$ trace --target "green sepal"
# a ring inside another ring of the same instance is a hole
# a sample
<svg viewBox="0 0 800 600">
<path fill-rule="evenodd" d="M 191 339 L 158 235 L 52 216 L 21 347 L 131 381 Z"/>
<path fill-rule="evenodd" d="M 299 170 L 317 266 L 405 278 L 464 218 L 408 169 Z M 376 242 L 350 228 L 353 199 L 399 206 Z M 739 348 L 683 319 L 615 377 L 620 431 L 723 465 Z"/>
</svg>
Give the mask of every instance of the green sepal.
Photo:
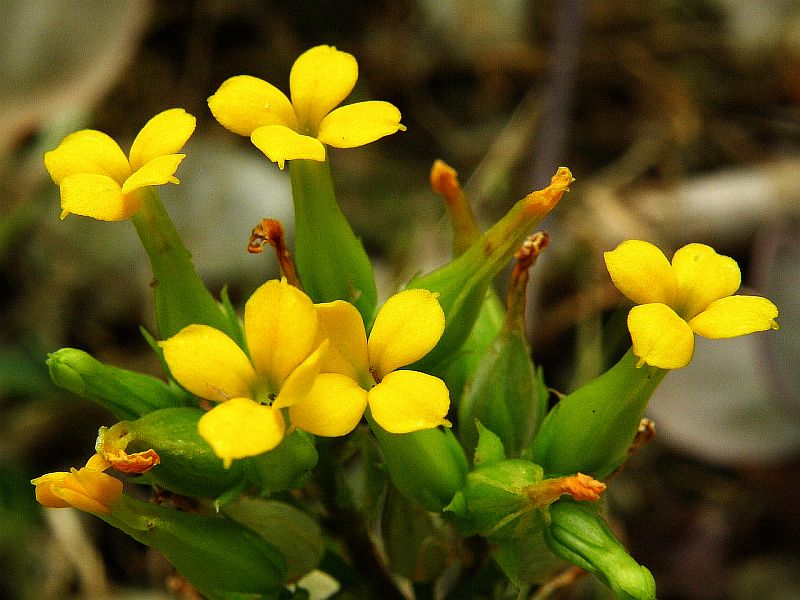
<svg viewBox="0 0 800 600">
<path fill-rule="evenodd" d="M 204 412 L 197 408 L 184 407 L 154 411 L 137 420 L 119 423 L 109 430 L 115 437 L 127 435 L 127 453 L 154 449 L 162 461 L 142 476 L 140 482 L 154 484 L 166 490 L 185 496 L 203 498 L 217 498 L 232 490 L 241 489 L 245 472 L 239 461 L 234 461 L 230 468 L 225 468 L 222 459 L 216 456 L 209 444 L 198 434 L 197 425 Z M 102 445 L 100 437 L 97 444 Z"/>
<path fill-rule="evenodd" d="M 314 443 L 314 436 L 301 430 L 296 430 L 284 438 L 278 446 L 270 451 L 259 455 L 234 462 L 234 464 L 240 463 L 245 466 L 247 479 L 266 494 L 302 487 L 308 480 L 311 474 L 311 470 L 316 466 L 319 456 Z"/>
<path fill-rule="evenodd" d="M 188 325 L 194 323 L 208 325 L 222 331 L 236 340 L 236 332 L 228 318 L 199 277 L 192 261 L 190 252 L 186 248 L 160 200 L 157 192 L 151 188 L 143 188 L 137 192 L 141 198 L 141 208 L 131 218 L 141 242 L 149 258 L 154 278 L 152 284 L 158 334 L 162 340 L 171 337 Z"/>
<path fill-rule="evenodd" d="M 494 289 L 490 287 L 487 291 L 474 325 L 467 338 L 455 354 L 450 360 L 436 367 L 434 374 L 439 376 L 447 386 L 453 401 L 459 402 L 463 395 L 467 383 L 474 375 L 485 353 L 491 346 L 501 330 L 505 317 L 505 310 L 502 303 Z"/>
<path fill-rule="evenodd" d="M 284 502 L 269 499 L 241 496 L 234 502 L 222 508 L 222 513 L 253 531 L 278 549 L 287 561 L 286 579 L 296 580 L 318 566 L 325 552 L 325 541 L 320 527 L 316 520 L 297 508 Z"/>
<path fill-rule="evenodd" d="M 71 348 L 64 348 L 48 355 L 46 362 L 51 379 L 56 385 L 91 401 L 110 411 L 117 419 L 124 420 L 135 419 L 158 409 L 185 406 L 195 403 L 196 399 L 174 384 L 168 384 L 154 377 L 105 364 L 95 359 L 84 351 Z"/>
<path fill-rule="evenodd" d="M 544 190 L 533 192 L 515 204 L 504 217 L 484 233 L 469 249 L 446 265 L 428 274 L 415 278 L 408 284 L 407 288 L 423 288 L 439 294 L 439 300 L 445 315 L 445 330 L 436 347 L 424 358 L 416 364 L 415 368 L 427 372 L 438 367 L 444 368 L 466 340 L 473 328 L 492 280 L 507 264 L 523 241 L 556 204 L 573 180 L 568 169 L 562 167 L 553 178 L 550 186 Z"/>
<path fill-rule="evenodd" d="M 372 323 L 377 302 L 377 294 L 371 262 L 361 242 L 355 235 L 340 209 L 335 196 L 328 161 L 292 160 L 289 165 L 294 203 L 295 228 L 294 239 L 294 257 L 299 278 L 306 293 L 317 303 L 339 300 L 345 300 L 355 305 L 366 323 Z"/>
<path fill-rule="evenodd" d="M 451 501 L 456 492 L 463 486 L 468 468 L 468 462 L 462 447 L 449 429 L 429 429 L 403 434 L 395 434 L 387 432 L 369 418 L 370 426 L 382 450 L 386 467 L 394 486 L 408 498 L 418 503 L 427 510 L 440 513 Z"/>
<path fill-rule="evenodd" d="M 581 504 L 568 499 L 562 499 L 551 505 L 549 509 L 551 522 L 545 533 L 545 540 L 548 546 L 557 556 L 595 575 L 608 586 L 618 600 L 654 600 L 656 596 L 655 580 L 649 570 L 635 561 L 615 536 L 606 523 L 598 514 L 594 506 Z"/>
<path fill-rule="evenodd" d="M 618 363 L 602 375 L 561 399 L 546 416 L 532 446 L 532 459 L 543 467 L 547 476 L 569 475 L 578 472 L 590 475 L 596 479 L 603 479 L 627 459 L 629 449 L 637 433 L 647 402 L 668 371 L 648 366 L 637 367 L 638 359 L 630 349 Z"/>
<path fill-rule="evenodd" d="M 472 379 L 467 385 L 458 408 L 459 436 L 468 454 L 477 444 L 478 433 L 475 425 L 476 419 L 501 438 L 509 457 L 519 457 L 530 444 L 541 417 L 537 371 L 530 357 L 530 348 L 524 331 L 514 327 L 504 327 L 491 346 L 482 358 Z"/>
<path fill-rule="evenodd" d="M 278 594 L 286 579 L 287 567 L 286 560 L 278 549 L 251 530 L 224 516 L 182 512 L 163 506 L 143 502 L 124 495 L 120 502 L 115 505 L 111 514 L 98 516 L 110 524 L 120 529 L 138 541 L 163 553 L 172 565 L 199 591 L 210 598 L 237 598 L 228 594 Z"/>
<path fill-rule="evenodd" d="M 429 512 L 418 504 L 412 501 L 389 485 L 381 522 L 381 529 L 383 544 L 391 571 L 414 582 L 424 582 L 431 581 L 440 575 L 453 561 L 457 555 L 455 535 L 439 515 Z"/>
</svg>

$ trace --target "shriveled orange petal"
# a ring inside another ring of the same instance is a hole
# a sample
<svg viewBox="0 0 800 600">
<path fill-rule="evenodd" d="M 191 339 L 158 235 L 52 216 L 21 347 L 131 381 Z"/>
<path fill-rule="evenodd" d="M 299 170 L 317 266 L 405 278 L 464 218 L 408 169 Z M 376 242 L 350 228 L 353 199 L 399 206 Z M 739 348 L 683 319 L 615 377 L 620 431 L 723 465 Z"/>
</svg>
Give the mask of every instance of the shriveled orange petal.
<svg viewBox="0 0 800 600">
<path fill-rule="evenodd" d="M 207 441 L 217 456 L 222 459 L 226 468 L 230 466 L 233 460 L 258 455 L 273 449 L 282 441 L 285 431 L 285 423 L 281 412 L 271 407 L 261 405 L 248 398 L 234 398 L 215 407 L 201 417 L 198 423 L 198 431 L 201 437 Z"/>
<path fill-rule="evenodd" d="M 309 49 L 297 58 L 290 72 L 290 84 L 291 98 L 302 132 L 316 136 L 318 127 L 322 119 L 348 96 L 355 85 L 358 75 L 358 67 L 356 59 L 350 54 L 336 50 L 336 48 L 322 45 Z"/>
<path fill-rule="evenodd" d="M 172 154 L 154 158 L 132 174 L 125 182 L 122 188 L 123 193 L 127 194 L 142 187 L 160 185 L 168 183 L 178 184 L 179 180 L 173 175 L 186 154 Z"/>
<path fill-rule="evenodd" d="M 381 427 L 391 433 L 405 433 L 442 426 L 451 426 L 445 417 L 449 408 L 449 393 L 443 381 L 433 376 L 420 372 L 405 370 L 400 370 L 387 374 L 383 380 L 369 391 L 368 400 L 372 416 Z"/>
<path fill-rule="evenodd" d="M 778 329 L 778 325 L 775 320 L 778 315 L 778 309 L 771 301 L 763 297 L 753 296 L 736 295 L 723 298 L 711 303 L 705 310 L 689 321 L 689 326 L 697 333 L 705 337 L 714 339 L 735 337 L 769 329 Z"/>
<path fill-rule="evenodd" d="M 320 372 L 320 368 L 329 347 L 329 340 L 323 340 L 319 347 L 307 358 L 291 372 L 284 382 L 273 404 L 273 408 L 283 408 L 291 406 L 304 400 L 310 391 L 316 379 Z"/>
<path fill-rule="evenodd" d="M 245 353 L 235 342 L 222 332 L 206 325 L 193 324 L 184 328 L 175 335 L 159 343 L 163 351 L 164 358 L 173 377 L 187 390 L 199 397 L 218 402 L 238 397 L 248 397 L 251 393 L 251 387 L 255 384 L 257 376 Z"/>
<path fill-rule="evenodd" d="M 251 135 L 251 142 L 271 160 L 277 163 L 280 169 L 284 168 L 286 160 L 308 159 L 320 162 L 325 160 L 325 149 L 321 142 L 313 137 L 302 135 L 282 125 L 271 125 L 257 128 Z"/>
<path fill-rule="evenodd" d="M 72 213 L 105 221 L 120 221 L 128 218 L 137 212 L 142 204 L 136 194 L 123 194 L 119 185 L 116 181 L 105 175 L 88 173 L 71 175 L 61 180 L 60 191 L 62 212 L 61 219 Z"/>
<path fill-rule="evenodd" d="M 353 305 L 345 301 L 337 300 L 332 302 L 315 305 L 319 321 L 319 329 L 318 338 L 330 340 L 330 347 L 323 362 L 322 372 L 339 373 L 358 381 L 365 376 L 369 376 L 369 368 L 367 348 L 367 340 L 363 321 L 360 313 Z"/>
<path fill-rule="evenodd" d="M 53 150 L 45 153 L 44 160 L 45 165 L 51 177 L 56 184 L 60 184 L 64 178 L 76 174 L 91 174 L 106 175 L 121 185 L 131 172 L 127 158 L 116 142 L 106 134 L 95 130 L 82 130 L 69 135 Z"/>
<path fill-rule="evenodd" d="M 653 303 L 632 307 L 628 317 L 628 327 L 631 335 L 634 354 L 648 365 L 665 369 L 675 369 L 685 367 L 692 358 L 694 346 L 694 334 L 688 324 L 669 307 L 663 304 Z"/>
<path fill-rule="evenodd" d="M 714 249 L 704 244 L 691 243 L 678 250 L 673 257 L 672 264 L 678 283 L 678 296 L 674 307 L 685 319 L 690 320 L 716 300 L 729 296 L 737 291 L 741 283 L 741 274 L 737 263 L 732 258 L 717 254 Z"/>
<path fill-rule="evenodd" d="M 316 435 L 331 437 L 345 435 L 354 429 L 360 420 L 367 405 L 368 393 L 359 386 L 352 378 L 336 373 L 325 373 L 318 376 L 311 391 L 304 400 L 290 407 L 289 412 L 291 422 L 293 426 Z"/>
<path fill-rule="evenodd" d="M 368 341 L 369 362 L 380 378 L 393 370 L 412 363 L 426 355 L 438 342 L 444 332 L 445 318 L 444 313 L 435 294 L 425 289 L 408 289 L 390 297 L 379 310 Z"/>
<path fill-rule="evenodd" d="M 216 119 L 227 129 L 240 135 L 250 136 L 254 130 L 267 125 L 283 125 L 293 129 L 297 127 L 297 119 L 291 103 L 284 93 L 268 82 L 252 76 L 243 75 L 233 77 L 223 82 L 217 92 L 208 99 L 209 108 Z"/>
<path fill-rule="evenodd" d="M 278 391 L 292 371 L 310 355 L 314 349 L 317 336 L 317 314 L 311 299 L 300 290 L 284 281 L 271 280 L 259 287 L 247 301 L 244 314 L 244 329 L 249 351 L 257 373 L 262 376 L 266 377 L 273 391 Z"/>
<path fill-rule="evenodd" d="M 196 118 L 181 108 L 176 108 L 164 111 L 150 119 L 141 130 L 132 143 L 129 155 L 130 168 L 135 172 L 154 159 L 167 155 L 174 155 L 180 152 L 194 131 L 196 124 Z"/>
<path fill-rule="evenodd" d="M 671 265 L 662 252 L 655 245 L 639 240 L 628 240 L 621 243 L 615 250 L 603 253 L 608 271 L 615 285 L 624 295 L 637 304 L 660 303 L 671 306 L 675 301 L 677 293 L 677 282 Z"/>
<path fill-rule="evenodd" d="M 351 104 L 336 109 L 323 118 L 320 124 L 317 138 L 325 144 L 340 148 L 349 148 L 364 145 L 401 130 L 405 130 L 405 126 L 400 123 L 401 115 L 399 110 L 393 105 L 387 102 L 379 101 L 370 101 Z"/>
</svg>

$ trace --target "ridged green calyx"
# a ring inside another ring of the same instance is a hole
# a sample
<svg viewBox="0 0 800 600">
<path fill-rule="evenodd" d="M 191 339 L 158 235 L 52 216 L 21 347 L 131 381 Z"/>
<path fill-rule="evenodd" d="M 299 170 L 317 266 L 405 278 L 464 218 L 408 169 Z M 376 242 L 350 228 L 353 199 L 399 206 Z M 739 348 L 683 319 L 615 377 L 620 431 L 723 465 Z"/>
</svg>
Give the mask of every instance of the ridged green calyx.
<svg viewBox="0 0 800 600">
<path fill-rule="evenodd" d="M 114 452 L 121 450 L 129 454 L 152 449 L 158 454 L 161 462 L 142 475 L 144 480 L 172 492 L 191 497 L 216 498 L 242 485 L 243 477 L 242 465 L 235 463 L 228 469 L 224 468 L 222 460 L 216 456 L 206 441 L 201 438 L 197 430 L 197 423 L 204 412 L 197 408 L 184 407 L 158 410 L 134 421 L 123 421 L 108 429 L 102 428 L 98 439 L 97 450 L 114 464 L 111 458 Z"/>
<path fill-rule="evenodd" d="M 377 302 L 377 295 L 371 263 L 361 242 L 355 235 L 340 209 L 335 196 L 328 161 L 319 162 L 311 160 L 292 160 L 289 165 L 294 203 L 295 219 L 294 252 L 298 275 L 305 291 L 316 303 L 345 300 L 355 305 L 367 323 L 371 322 Z"/>
<path fill-rule="evenodd" d="M 548 476 L 582 472 L 599 479 L 604 478 L 626 460 L 629 449 L 637 433 L 647 402 L 668 371 L 648 366 L 637 367 L 638 359 L 630 349 L 618 363 L 601 376 L 563 398 L 550 410 L 541 426 L 532 446 L 532 459 L 543 467 Z"/>
</svg>

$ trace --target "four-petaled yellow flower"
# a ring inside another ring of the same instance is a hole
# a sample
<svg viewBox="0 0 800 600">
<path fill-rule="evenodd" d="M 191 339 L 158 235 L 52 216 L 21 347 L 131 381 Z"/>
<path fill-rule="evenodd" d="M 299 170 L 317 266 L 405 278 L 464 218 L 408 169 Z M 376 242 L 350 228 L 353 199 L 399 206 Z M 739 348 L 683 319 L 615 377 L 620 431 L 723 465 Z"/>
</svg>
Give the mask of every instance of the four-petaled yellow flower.
<svg viewBox="0 0 800 600">
<path fill-rule="evenodd" d="M 201 398 L 220 403 L 202 416 L 198 424 L 199 433 L 228 467 L 234 459 L 258 455 L 274 448 L 282 441 L 287 429 L 281 410 L 302 400 L 309 392 L 319 371 L 328 342 L 318 339 L 318 321 L 316 309 L 307 295 L 284 281 L 272 280 L 259 287 L 246 303 L 244 315 L 244 330 L 249 356 L 229 337 L 217 329 L 204 325 L 189 325 L 170 338 L 160 343 L 167 364 L 174 378 L 187 390 Z"/>
<path fill-rule="evenodd" d="M 226 80 L 208 102 L 212 113 L 225 128 L 237 134 L 250 137 L 254 145 L 282 169 L 286 160 L 301 159 L 324 161 L 326 154 L 323 144 L 341 148 L 349 148 L 363 145 L 406 128 L 400 122 L 401 115 L 398 109 L 388 102 L 378 101 L 360 102 L 336 108 L 350 93 L 354 87 L 358 76 L 358 64 L 353 56 L 329 46 L 316 46 L 299 56 L 291 69 L 290 78 L 291 100 L 277 88 L 263 80 L 252 76 L 236 76 Z"/>
<path fill-rule="evenodd" d="M 111 465 L 96 453 L 87 461 L 86 466 L 79 469 L 72 468 L 69 472 L 59 472 L 49 473 L 32 480 L 31 483 L 36 486 L 35 492 L 37 501 L 45 507 L 54 508 L 63 508 L 72 507 L 95 514 L 109 514 L 122 496 L 123 482 L 103 472 Z"/>
<path fill-rule="evenodd" d="M 45 154 L 44 161 L 51 178 L 60 187 L 62 219 L 73 213 L 107 221 L 125 220 L 137 212 L 142 202 L 137 192 L 145 187 L 179 182 L 174 174 L 185 155 L 178 153 L 194 131 L 196 119 L 182 109 L 165 110 L 151 119 L 135 137 L 128 158 L 116 142 L 106 134 L 95 130 L 82 130 L 68 135 L 57 148 Z"/>
<path fill-rule="evenodd" d="M 713 339 L 734 337 L 768 329 L 778 329 L 778 310 L 769 299 L 756 296 L 732 295 L 740 288 L 741 276 L 737 263 L 730 257 L 719 255 L 710 246 L 694 243 L 677 250 L 670 263 L 658 248 L 645 241 L 629 240 L 622 243 L 613 251 L 605 253 L 605 261 L 614 284 L 624 295 L 637 304 L 629 313 L 628 325 L 632 340 L 634 354 L 640 358 L 640 363 L 666 369 L 682 368 L 690 362 L 694 347 L 694 333 Z"/>
<path fill-rule="evenodd" d="M 449 406 L 449 393 L 444 383 L 436 377 L 416 371 L 399 369 L 425 356 L 438 342 L 444 330 L 444 315 L 435 294 L 423 289 L 414 289 L 401 292 L 389 298 L 379 311 L 368 340 L 362 319 L 357 309 L 347 302 L 337 301 L 316 305 L 319 317 L 320 336 L 330 340 L 330 347 L 321 371 L 307 399 L 288 408 L 293 426 L 321 436 L 342 436 L 355 428 L 368 405 L 376 423 L 391 433 L 405 433 L 451 424 L 445 419 Z"/>
</svg>

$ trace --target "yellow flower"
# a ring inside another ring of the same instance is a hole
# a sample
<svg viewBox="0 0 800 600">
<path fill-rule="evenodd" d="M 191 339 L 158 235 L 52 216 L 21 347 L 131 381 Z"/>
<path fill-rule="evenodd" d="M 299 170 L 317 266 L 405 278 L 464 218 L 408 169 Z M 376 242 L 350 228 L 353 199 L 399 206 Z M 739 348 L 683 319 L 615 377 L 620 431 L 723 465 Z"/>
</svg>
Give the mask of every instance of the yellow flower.
<svg viewBox="0 0 800 600">
<path fill-rule="evenodd" d="M 302 400 L 308 393 L 318 373 L 328 342 L 317 340 L 318 322 L 316 309 L 308 296 L 284 281 L 272 280 L 259 287 L 246 303 L 244 315 L 244 331 L 250 357 L 229 337 L 217 329 L 204 325 L 191 324 L 160 344 L 172 375 L 184 388 L 199 397 L 220 403 L 201 417 L 197 427 L 200 434 L 228 467 L 234 459 L 258 455 L 276 447 L 285 436 L 286 426 L 281 410 Z"/>
<path fill-rule="evenodd" d="M 51 508 L 61 508 L 72 507 L 95 514 L 106 514 L 111 513 L 114 505 L 122 496 L 123 482 L 103 472 L 111 465 L 97 454 L 90 458 L 85 467 L 78 469 L 73 468 L 68 472 L 56 472 L 46 474 L 31 481 L 36 487 L 36 499 L 42 505 Z"/>
<path fill-rule="evenodd" d="M 398 109 L 388 102 L 376 101 L 360 102 L 336 108 L 350 93 L 354 87 L 358 76 L 358 64 L 353 56 L 329 46 L 317 46 L 300 55 L 293 65 L 290 75 L 291 100 L 277 88 L 263 80 L 252 76 L 236 76 L 226 80 L 208 101 L 212 114 L 227 129 L 237 134 L 250 137 L 254 145 L 282 169 L 286 160 L 301 159 L 324 161 L 326 154 L 323 144 L 341 148 L 349 148 L 363 145 L 406 128 L 400 122 L 401 115 Z"/>
<path fill-rule="evenodd" d="M 682 368 L 690 362 L 694 347 L 694 333 L 713 339 L 734 337 L 768 329 L 778 329 L 778 310 L 769 299 L 756 296 L 732 295 L 740 288 L 741 276 L 737 263 L 730 257 L 719 255 L 710 246 L 694 243 L 677 250 L 670 263 L 658 248 L 645 241 L 629 240 L 622 243 L 613 251 L 605 253 L 605 261 L 614 284 L 624 295 L 637 304 L 629 313 L 628 324 L 632 339 L 634 354 L 640 358 L 640 363 L 666 369 Z"/>
<path fill-rule="evenodd" d="M 45 166 L 54 182 L 60 187 L 62 219 L 72 213 L 107 221 L 119 221 L 130 217 L 140 208 L 141 200 L 136 192 L 144 187 L 180 182 L 173 174 L 186 154 L 177 154 L 195 129 L 195 117 L 178 108 L 164 111 L 151 119 L 136 136 L 127 158 L 116 142 L 104 133 L 94 130 L 83 130 L 70 134 L 53 150 L 44 155 Z"/>
<path fill-rule="evenodd" d="M 401 292 L 391 297 L 380 309 L 368 340 L 360 314 L 354 306 L 344 301 L 337 301 L 316 305 L 319 316 L 320 336 L 330 340 L 329 352 L 323 362 L 322 371 L 307 398 L 289 408 L 290 420 L 297 427 L 321 436 L 341 436 L 355 428 L 368 404 L 375 422 L 390 433 L 405 433 L 450 424 L 445 418 L 449 405 L 449 393 L 444 383 L 436 377 L 420 372 L 399 369 L 425 356 L 438 342 L 444 330 L 444 315 L 435 294 L 423 289 L 414 289 Z"/>
</svg>

